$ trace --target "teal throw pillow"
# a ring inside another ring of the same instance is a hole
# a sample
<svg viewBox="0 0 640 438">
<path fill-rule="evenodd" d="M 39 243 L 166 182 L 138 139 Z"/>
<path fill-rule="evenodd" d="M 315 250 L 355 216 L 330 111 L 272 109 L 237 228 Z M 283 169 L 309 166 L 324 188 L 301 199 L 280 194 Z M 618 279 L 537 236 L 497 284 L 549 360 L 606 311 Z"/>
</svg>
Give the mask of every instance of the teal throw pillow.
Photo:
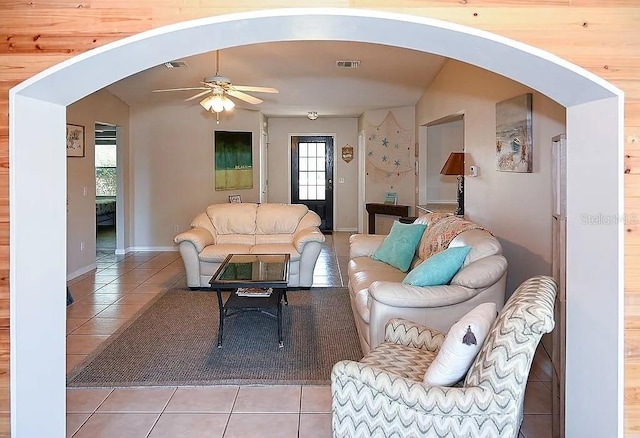
<svg viewBox="0 0 640 438">
<path fill-rule="evenodd" d="M 426 226 L 425 224 L 405 224 L 395 221 L 389 234 L 372 256 L 373 259 L 386 263 L 399 269 L 404 272 L 407 272 L 413 260 L 416 250 Z"/>
<path fill-rule="evenodd" d="M 452 247 L 442 251 L 433 255 L 409 272 L 407 276 L 404 278 L 403 283 L 418 286 L 425 286 L 444 285 L 449 283 L 462 266 L 467 255 L 468 255 L 472 247 L 466 246 Z"/>
</svg>

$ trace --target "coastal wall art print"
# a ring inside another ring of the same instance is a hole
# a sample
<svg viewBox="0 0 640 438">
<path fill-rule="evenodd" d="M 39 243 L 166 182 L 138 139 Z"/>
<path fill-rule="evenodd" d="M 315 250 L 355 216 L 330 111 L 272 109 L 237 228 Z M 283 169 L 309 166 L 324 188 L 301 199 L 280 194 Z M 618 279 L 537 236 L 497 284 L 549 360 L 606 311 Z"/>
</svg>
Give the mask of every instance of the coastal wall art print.
<svg viewBox="0 0 640 438">
<path fill-rule="evenodd" d="M 215 131 L 214 138 L 215 184 L 215 190 L 226 190 L 249 189 L 253 188 L 252 149 L 252 132 L 230 131 Z"/>
<path fill-rule="evenodd" d="M 533 166 L 532 154 L 533 150 L 532 135 L 532 94 L 528 93 L 496 103 L 496 167 L 498 171 L 510 172 L 531 173 Z"/>
</svg>

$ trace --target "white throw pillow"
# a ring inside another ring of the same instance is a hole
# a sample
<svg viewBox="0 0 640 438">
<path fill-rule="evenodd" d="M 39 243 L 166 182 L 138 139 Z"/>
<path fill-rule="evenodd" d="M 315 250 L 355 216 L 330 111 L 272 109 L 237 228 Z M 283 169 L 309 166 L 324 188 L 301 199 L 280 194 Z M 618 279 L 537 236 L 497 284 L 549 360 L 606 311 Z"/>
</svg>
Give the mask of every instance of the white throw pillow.
<svg viewBox="0 0 640 438">
<path fill-rule="evenodd" d="M 488 334 L 490 328 L 497 315 L 496 303 L 484 303 L 471 310 L 450 328 L 436 357 L 427 370 L 424 377 L 424 383 L 434 386 L 449 386 L 459 381 L 465 376 Z"/>
</svg>

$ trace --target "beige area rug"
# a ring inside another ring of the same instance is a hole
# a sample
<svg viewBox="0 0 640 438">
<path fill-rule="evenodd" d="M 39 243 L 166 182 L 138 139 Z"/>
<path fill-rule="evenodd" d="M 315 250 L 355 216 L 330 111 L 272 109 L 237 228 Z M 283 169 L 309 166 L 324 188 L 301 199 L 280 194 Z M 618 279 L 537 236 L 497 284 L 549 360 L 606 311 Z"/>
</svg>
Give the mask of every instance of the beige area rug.
<svg viewBox="0 0 640 438">
<path fill-rule="evenodd" d="M 100 348 L 67 374 L 67 385 L 71 387 L 85 387 L 250 384 L 329 384 L 331 368 L 335 362 L 345 359 L 358 360 L 362 357 L 346 288 L 313 288 L 309 290 L 291 290 L 287 292 L 289 305 L 283 307 L 283 328 L 284 348 L 278 348 L 277 320 L 259 312 L 248 312 L 225 318 L 223 348 L 217 348 L 218 308 L 216 292 L 194 292 L 182 289 L 169 290 L 140 312 L 137 318 L 110 337 Z"/>
</svg>

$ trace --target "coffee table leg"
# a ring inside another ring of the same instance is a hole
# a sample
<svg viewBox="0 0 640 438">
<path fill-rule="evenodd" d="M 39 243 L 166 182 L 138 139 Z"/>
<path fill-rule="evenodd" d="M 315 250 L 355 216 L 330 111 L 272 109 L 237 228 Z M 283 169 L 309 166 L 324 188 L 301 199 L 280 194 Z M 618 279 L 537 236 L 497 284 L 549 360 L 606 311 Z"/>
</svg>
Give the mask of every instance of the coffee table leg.
<svg viewBox="0 0 640 438">
<path fill-rule="evenodd" d="M 287 305 L 288 307 L 287 291 L 287 289 L 284 289 L 283 296 L 283 298 L 286 306 Z"/>
<path fill-rule="evenodd" d="M 279 348 L 283 348 L 282 325 L 282 295 L 278 301 L 277 318 L 278 328 Z M 285 288 L 285 292 L 286 294 L 286 290 Z"/>
<path fill-rule="evenodd" d="M 218 339 L 218 343 L 217 347 L 222 349 L 222 340 L 223 332 L 224 318 L 225 314 L 224 311 L 224 307 L 222 299 L 222 291 L 219 289 L 216 290 L 217 294 L 218 301 L 219 307 L 219 320 Z"/>
</svg>

